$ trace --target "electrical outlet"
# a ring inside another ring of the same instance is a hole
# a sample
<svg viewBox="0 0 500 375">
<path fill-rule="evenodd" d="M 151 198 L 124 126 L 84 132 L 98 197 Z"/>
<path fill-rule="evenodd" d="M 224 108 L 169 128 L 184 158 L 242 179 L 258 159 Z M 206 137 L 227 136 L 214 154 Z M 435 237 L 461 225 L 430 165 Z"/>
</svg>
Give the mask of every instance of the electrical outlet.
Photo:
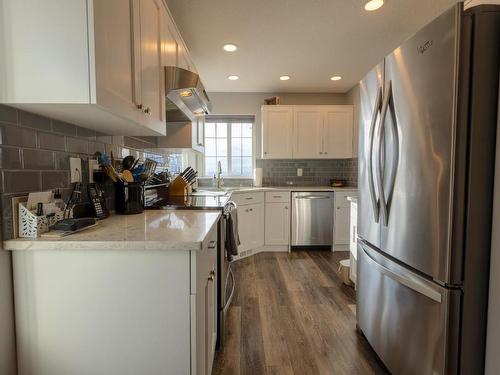
<svg viewBox="0 0 500 375">
<path fill-rule="evenodd" d="M 70 182 L 72 183 L 81 182 L 82 180 L 82 174 L 81 159 L 79 158 L 74 158 L 70 157 Z"/>
<path fill-rule="evenodd" d="M 297 168 L 297 176 L 301 176 L 303 175 L 303 171 L 302 168 Z"/>
</svg>

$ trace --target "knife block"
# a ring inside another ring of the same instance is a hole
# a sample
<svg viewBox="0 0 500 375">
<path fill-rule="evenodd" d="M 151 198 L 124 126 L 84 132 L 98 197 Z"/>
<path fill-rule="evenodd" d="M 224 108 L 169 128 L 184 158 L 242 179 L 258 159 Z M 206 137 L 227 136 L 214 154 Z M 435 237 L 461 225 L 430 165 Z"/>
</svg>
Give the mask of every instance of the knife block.
<svg viewBox="0 0 500 375">
<path fill-rule="evenodd" d="M 188 193 L 188 185 L 184 179 L 180 176 L 178 176 L 169 184 L 168 189 L 169 196 L 186 196 Z"/>
</svg>

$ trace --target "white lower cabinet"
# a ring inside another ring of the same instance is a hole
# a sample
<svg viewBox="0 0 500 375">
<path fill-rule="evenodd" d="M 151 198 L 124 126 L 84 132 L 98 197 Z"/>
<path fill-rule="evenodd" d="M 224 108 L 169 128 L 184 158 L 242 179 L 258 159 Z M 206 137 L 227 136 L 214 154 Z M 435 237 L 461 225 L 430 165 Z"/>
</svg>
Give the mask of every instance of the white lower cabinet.
<svg viewBox="0 0 500 375">
<path fill-rule="evenodd" d="M 210 375 L 213 364 L 217 329 L 216 316 L 217 284 L 216 275 L 217 229 L 215 225 L 203 242 L 202 248 L 190 251 L 185 249 L 163 251 L 140 248 L 120 251 L 104 248 L 94 251 L 74 250 L 61 243 L 61 249 L 41 251 L 16 251 L 12 252 L 16 303 L 17 362 L 19 375 L 57 375 L 80 374 L 104 375 L 117 374 L 123 375 L 154 374 Z"/>
<path fill-rule="evenodd" d="M 291 195 L 290 191 L 270 191 L 265 193 L 265 246 L 267 250 L 277 249 L 280 247 L 284 247 L 284 249 L 288 249 L 290 236 L 290 214 L 291 208 L 290 203 Z"/>
<path fill-rule="evenodd" d="M 257 204 L 251 204 L 243 206 L 239 206 L 238 213 L 238 225 L 241 245 L 237 248 L 239 253 L 261 247 L 264 243 L 264 203 L 259 203 Z"/>
<path fill-rule="evenodd" d="M 193 375 L 207 375 L 211 374 L 214 358 L 217 335 L 217 319 L 216 302 L 217 298 L 216 277 L 216 253 L 217 245 L 216 238 L 212 237 L 208 241 L 201 252 L 193 252 L 191 256 L 191 266 L 195 280 L 192 280 L 192 289 L 191 304 L 191 339 L 192 347 L 191 356 Z"/>
<path fill-rule="evenodd" d="M 350 244 L 350 202 L 347 198 L 352 195 L 356 195 L 355 191 L 346 191 L 336 191 L 334 195 L 335 206 L 334 207 L 334 250 L 339 251 L 345 251 L 349 250 Z"/>
</svg>

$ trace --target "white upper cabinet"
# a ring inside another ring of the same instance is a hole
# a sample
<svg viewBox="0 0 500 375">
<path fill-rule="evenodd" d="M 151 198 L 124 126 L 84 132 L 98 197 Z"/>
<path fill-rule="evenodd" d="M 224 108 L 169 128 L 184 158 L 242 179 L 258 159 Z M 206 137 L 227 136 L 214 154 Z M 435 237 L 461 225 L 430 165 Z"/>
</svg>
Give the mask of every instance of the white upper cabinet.
<svg viewBox="0 0 500 375">
<path fill-rule="evenodd" d="M 185 45 L 163 0 L 74 0 L 70 1 L 50 0 L 2 0 L 0 12 L 0 102 L 29 111 L 110 134 L 121 135 L 166 135 L 164 81 L 163 66 L 178 66 L 181 59 L 183 67 L 195 70 Z"/>
<path fill-rule="evenodd" d="M 322 158 L 329 159 L 353 158 L 353 107 L 349 105 L 305 105 L 303 106 L 262 106 L 262 130 L 263 158 L 268 159 L 292 158 L 299 159 L 318 159 Z"/>
<path fill-rule="evenodd" d="M 315 106 L 294 106 L 294 139 L 293 158 L 319 158 L 322 153 L 322 141 L 323 119 L 323 112 Z"/>
<path fill-rule="evenodd" d="M 138 3 L 140 19 L 139 24 L 134 24 L 134 40 L 140 40 L 140 47 L 136 53 L 140 51 L 140 68 L 139 72 L 140 80 L 140 96 L 138 108 L 146 115 L 147 126 L 150 128 L 160 128 L 165 127 L 165 111 L 164 84 L 161 60 L 161 9 L 163 5 L 160 0 L 134 0 Z M 139 36 L 135 36 L 138 32 Z"/>
<path fill-rule="evenodd" d="M 262 106 L 262 144 L 263 148 L 262 157 L 265 159 L 270 159 L 291 158 L 293 150 L 293 106 Z"/>
<path fill-rule="evenodd" d="M 349 105 L 344 106 L 336 106 L 324 109 L 324 128 L 322 137 L 323 141 L 323 153 L 321 156 L 324 158 L 333 158 L 337 159 L 348 158 L 353 158 L 353 107 Z"/>
</svg>

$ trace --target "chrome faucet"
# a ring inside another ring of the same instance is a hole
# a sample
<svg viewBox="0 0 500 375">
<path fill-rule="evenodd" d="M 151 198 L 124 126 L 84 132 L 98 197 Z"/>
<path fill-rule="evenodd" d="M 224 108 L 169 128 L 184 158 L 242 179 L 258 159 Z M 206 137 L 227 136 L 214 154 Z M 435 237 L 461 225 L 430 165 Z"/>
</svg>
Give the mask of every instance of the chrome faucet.
<svg viewBox="0 0 500 375">
<path fill-rule="evenodd" d="M 223 184 L 222 172 L 222 168 L 221 163 L 222 162 L 218 161 L 217 168 L 216 186 L 217 189 L 221 189 Z"/>
</svg>

